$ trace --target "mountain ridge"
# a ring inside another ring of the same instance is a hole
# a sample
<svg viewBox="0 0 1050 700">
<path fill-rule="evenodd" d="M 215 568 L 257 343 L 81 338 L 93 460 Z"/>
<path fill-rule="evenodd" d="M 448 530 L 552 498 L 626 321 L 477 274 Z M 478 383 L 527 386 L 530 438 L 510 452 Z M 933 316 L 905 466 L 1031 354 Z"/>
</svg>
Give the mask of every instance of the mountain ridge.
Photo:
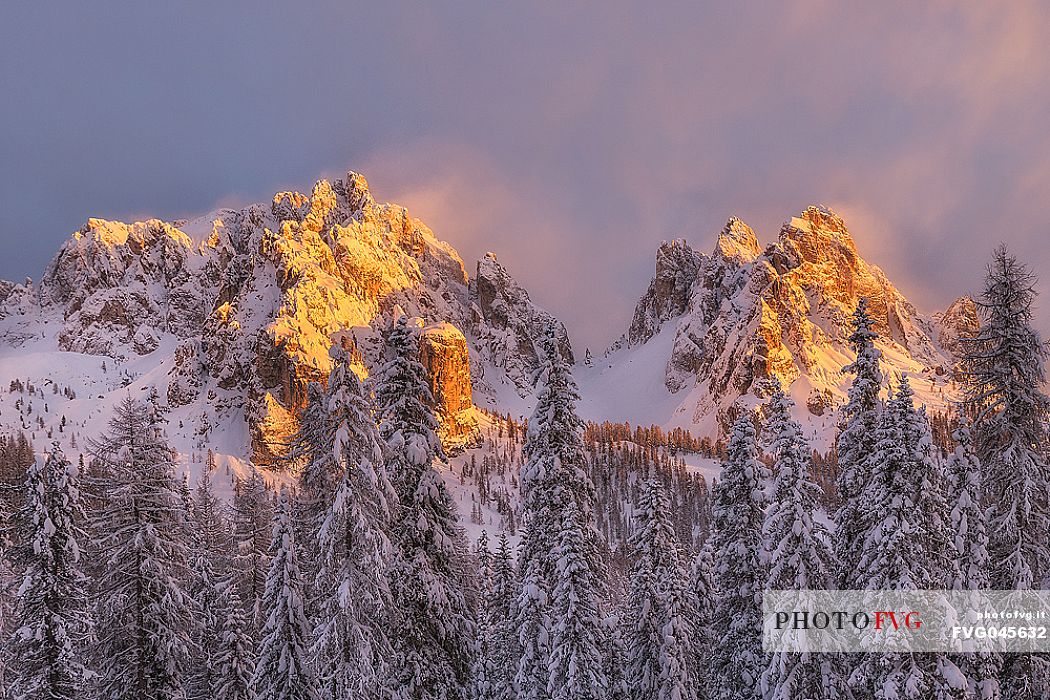
<svg viewBox="0 0 1050 700">
<path fill-rule="evenodd" d="M 491 252 L 468 269 L 456 250 L 400 205 L 377 202 L 362 175 L 351 171 L 342 180 L 319 180 L 310 192 L 277 192 L 269 203 L 219 210 L 191 220 L 124 223 L 91 218 L 58 250 L 38 284 L 0 282 L 0 343 L 16 353 L 24 344 L 52 343 L 54 352 L 107 357 L 117 366 L 146 366 L 153 386 L 171 408 L 201 414 L 194 439 L 201 443 L 231 421 L 243 421 L 243 455 L 264 463 L 278 458 L 282 443 L 295 428 L 309 382 L 326 380 L 332 344 L 348 348 L 362 377 L 382 356 L 381 333 L 396 316 L 409 315 L 422 329 L 422 351 L 435 378 L 436 406 L 450 444 L 469 442 L 475 425 L 466 406 L 524 414 L 538 357 L 535 341 L 553 325 L 560 351 L 570 363 L 576 360 L 565 325 L 538 305 Z M 828 208 L 814 206 L 787 220 L 774 243 L 762 247 L 754 231 L 739 217 L 730 217 L 707 254 L 675 239 L 657 247 L 654 277 L 638 302 L 628 330 L 600 357 L 578 366 L 585 417 L 689 428 L 701 435 L 717 437 L 741 408 L 756 405 L 767 393 L 766 380 L 777 379 L 789 387 L 816 430 L 826 428 L 843 394 L 848 315 L 861 295 L 869 297 L 891 377 L 905 372 L 931 380 L 922 398 L 937 409 L 948 404 L 958 339 L 976 328 L 976 309 L 966 297 L 933 316 L 922 316 L 878 267 L 863 259 L 844 221 Z"/>
<path fill-rule="evenodd" d="M 848 347 L 849 319 L 861 296 L 868 297 L 890 381 L 907 374 L 930 380 L 921 396 L 933 409 L 945 409 L 957 390 L 952 379 L 959 349 L 958 337 L 975 332 L 978 322 L 975 304 L 968 296 L 957 299 L 945 312 L 923 316 L 877 266 L 863 259 L 843 219 L 826 207 L 812 205 L 782 225 L 777 240 L 762 248 L 753 230 L 737 217 L 730 217 L 709 254 L 692 248 L 683 240 L 664 241 L 657 250 L 654 278 L 637 303 L 630 327 L 604 354 L 604 366 L 590 382 L 601 383 L 601 374 L 617 375 L 617 364 L 632 363 L 632 355 L 662 334 L 666 345 L 662 383 L 671 396 L 681 396 L 669 413 L 666 401 L 653 422 L 676 427 L 692 427 L 703 433 L 724 434 L 740 409 L 755 406 L 768 395 L 768 380 L 778 380 L 792 391 L 798 406 L 807 409 L 810 419 L 823 417 L 845 398 L 846 377 L 841 370 L 851 360 Z M 638 419 L 618 412 L 611 419 Z"/>
</svg>

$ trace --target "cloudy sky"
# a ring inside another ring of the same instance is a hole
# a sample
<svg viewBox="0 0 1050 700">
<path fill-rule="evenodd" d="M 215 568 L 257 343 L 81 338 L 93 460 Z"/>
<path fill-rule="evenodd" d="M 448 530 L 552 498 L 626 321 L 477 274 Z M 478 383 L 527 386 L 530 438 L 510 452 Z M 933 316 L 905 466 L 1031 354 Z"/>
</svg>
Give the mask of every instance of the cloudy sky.
<svg viewBox="0 0 1050 700">
<path fill-rule="evenodd" d="M 363 171 L 379 199 L 402 202 L 471 260 L 492 249 L 541 303 L 567 321 L 577 346 L 602 347 L 627 327 L 634 302 L 651 276 L 654 249 L 662 239 L 680 237 L 705 250 L 731 213 L 751 223 L 764 243 L 774 239 L 781 222 L 811 203 L 826 203 L 846 218 L 864 255 L 877 262 L 923 310 L 935 310 L 975 287 L 993 244 L 1004 240 L 1050 282 L 1050 53 L 1044 48 L 1050 5 L 1033 2 L 683 2 L 505 3 L 471 0 L 449 3 L 70 2 L 66 7 L 18 1 L 5 5 L 0 47 L 0 277 L 37 276 L 63 240 L 87 218 L 178 217 L 267 198 L 277 189 L 308 188 L 317 177 Z M 1043 296 L 1040 325 L 1050 331 L 1050 298 Z"/>
</svg>

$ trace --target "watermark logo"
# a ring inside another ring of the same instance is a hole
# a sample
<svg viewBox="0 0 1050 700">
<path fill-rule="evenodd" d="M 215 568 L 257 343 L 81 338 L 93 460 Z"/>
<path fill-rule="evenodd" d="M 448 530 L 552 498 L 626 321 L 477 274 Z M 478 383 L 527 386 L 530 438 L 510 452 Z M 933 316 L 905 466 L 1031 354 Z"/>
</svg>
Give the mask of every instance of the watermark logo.
<svg viewBox="0 0 1050 700">
<path fill-rule="evenodd" d="M 804 591 L 766 591 L 763 597 L 763 647 L 766 652 L 823 653 L 965 652 L 1050 652 L 1050 591 L 947 591 L 933 590 L 911 591 Z"/>
</svg>

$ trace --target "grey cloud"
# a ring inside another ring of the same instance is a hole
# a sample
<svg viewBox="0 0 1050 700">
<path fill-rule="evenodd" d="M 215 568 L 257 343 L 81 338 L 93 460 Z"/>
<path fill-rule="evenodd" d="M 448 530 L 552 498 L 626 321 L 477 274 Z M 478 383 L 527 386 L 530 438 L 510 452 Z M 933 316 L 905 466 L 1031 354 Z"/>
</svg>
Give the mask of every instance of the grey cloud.
<svg viewBox="0 0 1050 700">
<path fill-rule="evenodd" d="M 862 6 L 820 1 L 785 3 L 465 3 L 318 3 L 265 6 L 259 3 L 101 3 L 8 7 L 0 31 L 0 236 L 12 254 L 0 261 L 0 277 L 36 276 L 60 242 L 88 216 L 187 215 L 223 202 L 262 199 L 278 188 L 307 187 L 317 175 L 355 168 L 367 173 L 379 198 L 400 200 L 471 258 L 493 249 L 543 304 L 566 320 L 579 346 L 601 347 L 621 332 L 651 272 L 653 250 L 661 239 L 683 236 L 705 250 L 729 214 L 742 216 L 769 242 L 784 219 L 813 202 L 841 208 L 864 251 L 927 310 L 943 307 L 957 295 L 977 288 L 984 260 L 996 241 L 1005 240 L 1040 271 L 1050 269 L 1043 230 L 1050 215 L 1050 139 L 1044 125 L 1050 102 L 1050 56 L 1041 48 L 1050 10 L 1040 3 L 881 3 Z M 1050 329 L 1050 302 L 1043 302 L 1041 323 Z"/>
</svg>

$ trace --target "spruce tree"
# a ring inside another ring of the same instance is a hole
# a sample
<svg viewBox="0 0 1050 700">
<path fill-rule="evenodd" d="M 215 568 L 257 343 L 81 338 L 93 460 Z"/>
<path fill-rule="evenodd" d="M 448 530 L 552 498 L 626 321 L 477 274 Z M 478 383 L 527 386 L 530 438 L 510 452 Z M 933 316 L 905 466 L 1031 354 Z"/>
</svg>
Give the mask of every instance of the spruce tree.
<svg viewBox="0 0 1050 700">
<path fill-rule="evenodd" d="M 310 382 L 306 389 L 306 401 L 299 423 L 299 427 L 281 461 L 293 473 L 297 473 L 297 493 L 294 503 L 293 524 L 299 544 L 301 572 L 303 576 L 308 617 L 319 617 L 317 607 L 323 594 L 314 590 L 318 577 L 318 568 L 322 560 L 320 531 L 329 513 L 342 479 L 341 466 L 334 461 L 335 427 L 329 412 L 329 397 L 319 382 Z M 337 364 L 333 356 L 333 371 Z M 333 355 L 338 354 L 338 349 L 333 349 Z"/>
<path fill-rule="evenodd" d="M 479 536 L 475 550 L 477 561 L 477 606 L 475 614 L 477 632 L 474 657 L 471 668 L 469 692 L 467 694 L 468 700 L 489 700 L 495 696 L 497 680 L 497 631 L 500 620 L 497 610 L 492 605 L 495 592 L 494 573 L 492 552 L 489 547 L 488 533 L 483 530 Z"/>
<path fill-rule="evenodd" d="M 249 633 L 249 622 L 242 602 L 235 586 L 228 584 L 223 587 L 219 605 L 222 612 L 223 623 L 218 652 L 215 662 L 217 677 L 215 700 L 254 700 L 255 695 L 252 683 L 255 668 L 252 639 Z"/>
<path fill-rule="evenodd" d="M 618 604 L 606 602 L 610 608 L 603 621 L 604 653 L 604 669 L 608 700 L 627 700 L 631 697 L 626 668 L 628 654 L 623 633 L 625 613 L 625 606 L 622 601 Z M 692 657 L 685 660 L 692 664 Z M 689 672 L 693 669 L 690 664 Z"/>
<path fill-rule="evenodd" d="M 707 700 L 713 697 L 712 686 L 714 680 L 708 672 L 713 663 L 713 654 L 718 645 L 714 635 L 714 618 L 717 595 L 714 582 L 714 559 L 712 551 L 712 540 L 710 536 L 701 547 L 693 561 L 689 573 L 687 593 L 689 607 L 692 611 L 692 644 L 693 650 L 690 665 L 693 684 L 699 700 Z"/>
<path fill-rule="evenodd" d="M 372 415 L 372 408 L 344 351 L 337 349 L 333 353 L 333 366 L 326 392 L 326 419 L 332 427 L 322 446 L 328 449 L 313 455 L 312 460 L 334 465 L 340 476 L 325 517 L 317 533 L 319 557 L 317 587 L 319 620 L 311 653 L 318 661 L 319 683 L 326 697 L 377 697 L 382 694 L 391 652 L 387 629 L 392 617 L 389 583 L 391 547 L 387 530 L 396 500 L 385 469 L 382 442 Z"/>
<path fill-rule="evenodd" d="M 104 502 L 92 520 L 91 529 L 100 551 L 106 557 L 101 580 L 97 582 L 95 614 L 99 639 L 100 683 L 103 696 L 112 700 L 165 700 L 183 698 L 183 673 L 190 648 L 189 627 L 195 604 L 180 583 L 188 578 L 185 509 L 174 474 L 173 454 L 167 443 L 157 413 L 138 401 L 127 397 L 117 408 L 105 435 L 92 446 L 93 457 L 102 474 Z"/>
<path fill-rule="evenodd" d="M 308 650 L 310 629 L 304 613 L 303 586 L 298 565 L 296 547 L 291 518 L 291 508 L 287 492 L 282 489 L 274 517 L 272 542 L 270 552 L 271 557 L 262 604 L 267 616 L 263 629 L 253 683 L 257 700 L 315 700 L 319 698 L 310 666 Z"/>
<path fill-rule="evenodd" d="M 717 644 L 712 657 L 710 673 L 717 681 L 711 692 L 711 700 L 749 700 L 760 697 L 759 681 L 766 664 L 761 647 L 762 620 L 760 606 L 760 597 L 767 578 L 761 558 L 764 496 L 762 489 L 763 466 L 758 462 L 756 432 L 752 416 L 745 411 L 734 424 L 719 480 L 714 489 L 713 522 L 713 548 L 716 557 L 714 581 L 718 594 L 715 610 L 715 637 Z"/>
<path fill-rule="evenodd" d="M 516 598 L 518 587 L 510 547 L 506 533 L 502 531 L 493 561 L 492 584 L 492 596 L 484 603 L 491 630 L 490 661 L 493 677 L 490 697 L 494 700 L 511 700 L 515 699 L 514 682 L 519 657 L 517 631 L 515 620 Z"/>
<path fill-rule="evenodd" d="M 585 579 L 589 594 L 599 595 L 605 584 L 605 570 L 599 554 L 599 534 L 594 523 L 594 487 L 586 470 L 586 460 L 582 437 L 583 423 L 576 413 L 578 390 L 569 368 L 557 347 L 552 329 L 548 329 L 541 346 L 540 363 L 533 376 L 536 404 L 529 421 L 523 454 L 520 482 L 524 525 L 519 560 L 521 588 L 517 606 L 518 638 L 521 652 L 516 679 L 519 699 L 537 700 L 564 693 L 568 675 L 552 659 L 556 638 L 554 605 L 562 604 L 554 593 L 558 586 L 571 586 Z M 563 656 L 593 647 L 601 648 L 601 625 L 591 626 L 589 620 L 571 633 L 595 635 L 595 639 L 573 639 L 580 647 L 571 653 L 568 644 L 559 653 Z M 580 545 L 572 554 L 581 557 L 587 572 L 574 573 L 571 581 L 556 553 L 569 543 Z M 573 601 L 583 609 L 597 608 L 600 621 L 601 613 L 596 601 Z M 607 681 L 599 675 L 594 679 L 599 686 L 587 692 L 602 692 Z M 579 527 L 579 533 L 566 532 L 569 527 Z M 556 631 L 563 634 L 571 632 L 564 628 Z"/>
<path fill-rule="evenodd" d="M 865 534 L 859 565 L 861 573 L 869 588 L 877 590 L 943 590 L 953 582 L 955 565 L 948 532 L 949 518 L 943 473 L 932 455 L 932 441 L 924 410 L 916 410 L 910 384 L 905 376 L 887 403 L 876 433 L 875 469 L 869 489 L 869 497 L 881 506 Z M 851 680 L 861 693 L 874 690 L 876 698 L 893 697 L 937 700 L 959 697 L 959 689 L 952 686 L 961 673 L 946 654 L 893 653 L 867 654 Z"/>
<path fill-rule="evenodd" d="M 771 437 L 769 453 L 773 460 L 774 483 L 771 502 L 765 514 L 763 536 L 763 548 L 769 573 L 765 588 L 769 590 L 823 590 L 834 587 L 835 566 L 828 529 L 815 516 L 821 490 L 810 477 L 812 451 L 802 434 L 802 428 L 790 413 L 794 403 L 777 383 L 766 409 L 766 431 Z M 833 659 L 817 654 L 778 652 L 771 655 L 762 678 L 763 697 L 772 700 L 799 700 L 810 697 L 835 698 L 844 696 L 845 688 L 834 668 Z"/>
<path fill-rule="evenodd" d="M 989 268 L 982 297 L 978 303 L 983 324 L 974 338 L 962 338 L 965 350 L 964 365 L 967 384 L 967 408 L 972 416 L 976 451 L 985 466 L 984 491 L 989 510 L 989 562 L 992 587 L 999 589 L 1027 589 L 1039 587 L 1050 572 L 1050 546 L 1045 535 L 1050 528 L 1050 502 L 1047 491 L 1050 480 L 1046 448 L 1049 441 L 1047 416 L 1050 400 L 1041 390 L 1046 378 L 1045 365 L 1048 349 L 1033 326 L 1034 275 L 1002 246 L 996 250 Z"/>
<path fill-rule="evenodd" d="M 67 459 L 56 440 L 44 462 L 34 461 L 28 468 L 23 509 L 16 520 L 24 529 L 27 543 L 16 557 L 25 569 L 18 595 L 14 618 L 15 633 L 11 642 L 13 696 L 27 700 L 63 700 L 83 697 L 85 690 L 85 669 L 83 662 L 87 629 L 86 621 L 85 580 L 79 568 L 82 512 L 80 502 L 76 467 Z"/>
<path fill-rule="evenodd" d="M 265 612 L 261 606 L 269 563 L 269 553 L 274 512 L 272 493 L 267 487 L 260 473 L 253 467 L 249 476 L 236 482 L 233 507 L 234 570 L 240 597 L 250 614 L 249 629 L 253 636 L 257 635 L 265 619 Z"/>
<path fill-rule="evenodd" d="M 430 406 L 433 400 L 425 368 L 418 362 L 419 334 L 402 316 L 389 331 L 386 340 L 388 360 L 374 376 L 377 416 L 388 455 L 388 464 L 399 504 L 391 529 L 396 550 L 391 580 L 393 607 L 398 616 L 391 629 L 395 632 L 392 678 L 409 700 L 461 698 L 469 675 L 473 629 L 465 594 L 467 565 L 464 536 L 458 523 L 455 505 L 433 461 L 445 458 L 436 432 L 437 422 Z"/>
<path fill-rule="evenodd" d="M 584 532 L 575 503 L 570 501 L 564 514 L 558 543 L 554 551 L 555 565 L 550 652 L 550 679 L 548 685 L 548 696 L 553 700 L 597 700 L 605 697 L 607 687 L 601 654 L 602 622 L 598 600 L 600 585 L 589 557 Z"/>
<path fill-rule="evenodd" d="M 681 552 L 670 518 L 670 504 L 662 486 L 654 479 L 643 485 L 637 514 L 637 527 L 629 543 L 635 559 L 632 569 L 628 605 L 628 618 L 626 676 L 630 699 L 635 700 L 689 700 L 696 696 L 690 669 L 692 642 L 690 624 L 693 611 L 689 608 Z"/>
<path fill-rule="evenodd" d="M 1002 246 L 995 251 L 978 305 L 982 323 L 975 337 L 961 339 L 964 345 L 964 373 L 967 387 L 966 408 L 972 417 L 976 451 L 984 466 L 984 501 L 989 507 L 987 518 L 990 585 L 996 589 L 1029 589 L 1050 586 L 1050 545 L 1046 534 L 1050 528 L 1050 466 L 1047 459 L 1048 427 L 1047 417 L 1050 401 L 1043 390 L 1048 349 L 1033 326 L 1034 289 L 1035 277 L 1030 271 Z M 1001 675 L 1001 693 L 1012 700 L 1029 700 L 1050 697 L 1050 663 L 1044 655 L 1004 654 Z"/>
<path fill-rule="evenodd" d="M 950 531 L 953 535 L 953 544 L 957 565 L 951 586 L 954 591 L 989 589 L 986 513 L 980 501 L 982 491 L 981 480 L 982 467 L 974 449 L 972 434 L 967 420 L 963 418 L 952 436 L 957 444 L 948 461 L 947 468 L 950 490 Z M 984 653 L 960 654 L 956 663 L 968 678 L 969 690 L 977 698 L 999 697 L 998 664 L 995 655 Z"/>
<path fill-rule="evenodd" d="M 843 369 L 844 373 L 854 375 L 848 391 L 848 401 L 841 414 L 843 423 L 836 443 L 839 469 L 838 484 L 839 507 L 835 517 L 834 548 L 839 565 L 838 586 L 842 589 L 862 589 L 867 587 L 867 582 L 859 576 L 858 566 L 863 535 L 867 529 L 870 505 L 865 499 L 864 492 L 870 482 L 873 467 L 871 461 L 875 448 L 875 435 L 881 406 L 879 396 L 883 378 L 880 366 L 881 352 L 873 345 L 878 336 L 874 330 L 874 321 L 868 313 L 868 298 L 861 297 L 851 320 L 853 330 L 849 338 L 850 347 L 855 354 L 855 361 Z"/>
<path fill-rule="evenodd" d="M 216 663 L 223 629 L 223 610 L 220 605 L 222 580 L 230 566 L 231 546 L 228 521 L 224 513 L 225 507 L 212 490 L 210 471 L 205 467 L 194 493 L 192 510 L 193 526 L 190 542 L 191 569 L 189 591 L 195 603 L 194 639 L 187 690 L 188 700 L 209 700 L 217 693 L 218 671 Z"/>
<path fill-rule="evenodd" d="M 526 556 L 525 540 L 529 538 L 531 525 L 527 522 L 524 527 L 522 548 L 519 557 L 521 564 L 519 593 L 515 606 L 515 622 L 518 634 L 517 639 L 519 652 L 514 685 L 518 700 L 545 700 L 548 696 L 551 617 L 549 613 L 549 583 L 544 560 L 538 556 Z"/>
</svg>

